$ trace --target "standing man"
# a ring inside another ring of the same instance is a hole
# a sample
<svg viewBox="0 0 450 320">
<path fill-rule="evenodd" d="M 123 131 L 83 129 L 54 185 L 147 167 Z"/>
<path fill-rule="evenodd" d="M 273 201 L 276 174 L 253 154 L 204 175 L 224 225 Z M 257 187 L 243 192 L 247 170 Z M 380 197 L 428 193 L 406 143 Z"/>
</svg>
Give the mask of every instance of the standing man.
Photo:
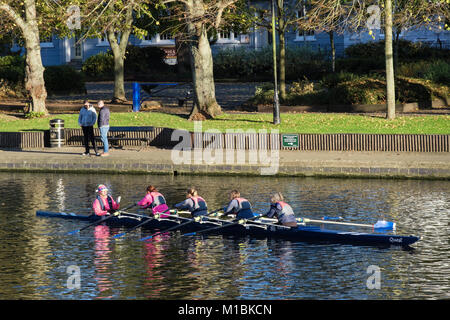
<svg viewBox="0 0 450 320">
<path fill-rule="evenodd" d="M 98 119 L 98 126 L 100 131 L 101 139 L 103 143 L 104 152 L 100 155 L 103 156 L 109 156 L 109 147 L 107 135 L 109 130 L 109 126 L 110 112 L 109 108 L 104 105 L 104 100 L 99 100 L 98 103 L 99 112 Z"/>
<path fill-rule="evenodd" d="M 89 141 L 92 143 L 96 156 L 101 156 L 97 151 L 93 129 L 93 127 L 97 120 L 97 114 L 94 107 L 90 104 L 88 100 L 84 100 L 84 105 L 79 114 L 78 123 L 81 127 L 83 131 L 84 139 L 85 152 L 81 154 L 84 156 L 90 156 Z"/>
</svg>

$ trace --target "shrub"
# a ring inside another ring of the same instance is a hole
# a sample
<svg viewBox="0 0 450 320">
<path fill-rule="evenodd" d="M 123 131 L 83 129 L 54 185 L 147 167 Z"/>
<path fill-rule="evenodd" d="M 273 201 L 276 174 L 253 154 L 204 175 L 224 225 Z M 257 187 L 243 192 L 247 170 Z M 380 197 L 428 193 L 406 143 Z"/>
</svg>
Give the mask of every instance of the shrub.
<svg viewBox="0 0 450 320">
<path fill-rule="evenodd" d="M 214 74 L 216 78 L 233 78 L 259 80 L 264 79 L 271 79 L 273 76 L 273 56 L 271 47 L 266 47 L 257 51 L 252 49 L 240 48 L 219 50 L 214 56 Z M 328 63 L 324 59 L 323 54 L 315 51 L 314 49 L 307 47 L 298 47 L 294 48 L 286 47 L 286 78 L 293 80 L 302 79 L 306 77 L 309 79 L 320 79 L 327 69 Z"/>
<path fill-rule="evenodd" d="M 92 56 L 85 60 L 82 67 L 82 71 L 87 77 L 96 79 L 101 80 L 109 79 L 113 78 L 114 72 L 114 60 L 111 51 L 103 52 L 96 55 Z"/>
<path fill-rule="evenodd" d="M 397 76 L 401 76 L 413 78 L 417 78 L 429 80 L 433 82 L 443 84 L 449 86 L 450 84 L 450 62 L 442 60 L 438 60 L 436 61 L 420 61 L 400 64 L 396 72 Z"/>
<path fill-rule="evenodd" d="M 352 81 L 358 79 L 359 77 L 358 75 L 348 72 L 341 71 L 337 73 L 332 73 L 325 76 L 324 76 L 320 82 L 320 84 L 324 87 L 328 88 L 332 88 L 336 87 L 339 83 L 343 82 Z"/>
<path fill-rule="evenodd" d="M 431 101 L 436 98 L 440 98 L 445 100 L 449 95 L 450 91 L 448 86 L 443 86 L 437 85 L 433 83 L 428 80 L 411 78 L 404 77 L 398 76 L 396 83 L 396 99 L 402 102 L 427 102 L 426 106 L 431 106 Z"/>
<path fill-rule="evenodd" d="M 293 82 L 288 91 L 286 100 L 282 102 L 285 105 L 322 105 L 329 104 L 333 105 L 340 104 L 346 105 L 355 104 L 381 104 L 386 102 L 386 82 L 384 76 L 361 76 L 349 73 L 338 73 L 326 77 L 320 82 L 318 86 L 307 80 L 299 82 Z M 437 85 L 428 80 L 403 77 L 398 76 L 395 83 L 396 89 L 396 100 L 402 103 L 415 102 L 419 102 L 421 107 L 431 107 L 431 101 L 437 98 L 446 99 L 449 94 L 449 87 L 444 85 Z M 273 103 L 273 84 L 268 83 L 256 88 L 255 96 L 248 101 L 250 104 L 257 105 Z"/>
<path fill-rule="evenodd" d="M 359 57 L 351 57 L 343 59 L 336 59 L 336 69 L 337 71 L 353 73 L 362 75 L 380 71 L 385 69 L 385 65 L 384 56 L 376 56 L 371 58 Z"/>
<path fill-rule="evenodd" d="M 25 76 L 25 58 L 21 56 L 17 55 L 9 56 L 0 57 L 0 78 L 7 82 L 11 84 L 23 83 Z"/>
<path fill-rule="evenodd" d="M 164 70 L 167 66 L 164 60 L 166 55 L 163 49 L 155 47 L 146 47 L 128 46 L 126 50 L 125 67 L 125 73 L 129 74 L 136 73 L 148 73 L 154 71 L 159 71 Z"/>
<path fill-rule="evenodd" d="M 165 53 L 162 49 L 154 47 L 147 47 L 127 46 L 124 64 L 124 69 L 125 75 L 145 74 L 149 74 L 156 71 L 167 70 L 168 66 L 165 62 Z M 114 76 L 114 58 L 112 53 L 109 49 L 107 52 L 102 52 L 96 55 L 89 57 L 83 64 L 82 70 L 84 74 L 90 78 L 101 80 L 112 79 Z"/>
<path fill-rule="evenodd" d="M 288 79 L 301 81 L 305 78 L 312 80 L 320 80 L 328 71 L 330 62 L 327 61 L 325 53 L 320 52 L 308 46 L 303 46 L 299 47 L 286 47 L 286 78 Z"/>
<path fill-rule="evenodd" d="M 376 104 L 385 103 L 386 99 L 386 82 L 384 77 L 375 78 L 367 77 L 358 77 L 338 83 L 337 85 L 329 90 L 330 104 Z M 426 102 L 431 104 L 431 101 L 437 97 L 443 98 L 448 95 L 448 87 L 442 86 L 437 86 L 425 80 L 404 77 L 398 76 L 395 83 L 396 91 L 396 100 L 401 103 L 416 102 Z"/>
<path fill-rule="evenodd" d="M 357 78 L 337 83 L 336 86 L 329 90 L 329 94 L 330 104 L 377 104 L 385 100 L 385 91 L 386 85 L 383 81 L 366 77 Z"/>
<path fill-rule="evenodd" d="M 258 105 L 273 103 L 274 91 L 274 87 L 272 83 L 265 83 L 260 86 L 257 86 L 255 91 L 255 95 L 249 101 L 251 104 Z"/>
<path fill-rule="evenodd" d="M 273 71 L 272 60 L 272 52 L 267 48 L 259 51 L 243 48 L 239 48 L 235 49 L 224 49 L 220 50 L 213 56 L 214 66 L 214 74 L 216 78 L 247 78 L 254 79 L 258 77 L 261 78 L 268 78 Z"/>
<path fill-rule="evenodd" d="M 22 98 L 27 95 L 26 91 L 24 87 L 25 71 L 25 58 L 21 56 L 17 55 L 8 56 L 0 57 L 0 97 L 17 98 Z"/>
<path fill-rule="evenodd" d="M 436 61 L 428 68 L 424 75 L 424 79 L 430 80 L 436 83 L 440 83 L 445 85 L 450 86 L 450 64 L 449 62 L 441 61 Z"/>
<path fill-rule="evenodd" d="M 398 45 L 398 56 L 399 60 L 427 60 L 431 58 L 438 59 L 448 59 L 450 51 L 449 49 L 444 49 L 434 48 L 420 42 L 414 42 L 403 40 L 399 40 Z M 384 40 L 375 42 L 371 41 L 364 43 L 360 43 L 350 46 L 345 49 L 345 56 L 352 58 L 366 58 L 370 59 L 374 57 L 384 57 L 385 53 L 385 42 Z"/>
<path fill-rule="evenodd" d="M 44 75 L 45 85 L 46 89 L 49 94 L 64 93 L 68 94 L 73 93 L 86 93 L 84 78 L 82 74 L 71 67 L 66 65 L 60 66 L 50 66 L 45 68 Z"/>
</svg>

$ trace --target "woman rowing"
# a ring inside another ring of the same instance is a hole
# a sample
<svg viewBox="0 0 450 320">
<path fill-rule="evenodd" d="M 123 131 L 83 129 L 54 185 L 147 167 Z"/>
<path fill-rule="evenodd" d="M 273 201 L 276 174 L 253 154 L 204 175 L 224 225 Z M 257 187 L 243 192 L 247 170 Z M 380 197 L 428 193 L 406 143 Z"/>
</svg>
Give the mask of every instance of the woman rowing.
<svg viewBox="0 0 450 320">
<path fill-rule="evenodd" d="M 191 215 L 194 217 L 207 215 L 207 203 L 202 197 L 198 196 L 198 192 L 195 188 L 191 188 L 187 190 L 187 199 L 177 204 L 175 204 L 175 208 L 182 210 L 186 210 L 190 211 Z"/>
<path fill-rule="evenodd" d="M 232 214 L 236 214 L 236 219 L 246 219 L 251 218 L 255 216 L 252 210 L 250 202 L 246 199 L 240 196 L 240 192 L 236 190 L 232 190 L 230 193 L 230 201 L 228 205 L 224 209 L 224 215 Z"/>
<path fill-rule="evenodd" d="M 148 208 L 152 210 L 152 214 L 163 213 L 160 217 L 167 217 L 170 213 L 164 197 L 154 186 L 151 185 L 146 188 L 146 195 L 137 203 L 141 208 L 146 209 Z"/>
<path fill-rule="evenodd" d="M 120 205 L 120 197 L 118 197 L 117 202 L 113 199 L 111 195 L 108 194 L 108 188 L 102 184 L 97 187 L 96 191 L 98 194 L 92 205 L 95 215 L 102 216 L 112 214 L 119 209 Z"/>
<path fill-rule="evenodd" d="M 298 227 L 297 223 L 292 207 L 284 201 L 283 195 L 279 192 L 272 194 L 270 201 L 271 201 L 270 211 L 265 215 L 269 218 L 275 217 L 278 219 L 278 223 L 284 226 L 293 227 Z"/>
</svg>

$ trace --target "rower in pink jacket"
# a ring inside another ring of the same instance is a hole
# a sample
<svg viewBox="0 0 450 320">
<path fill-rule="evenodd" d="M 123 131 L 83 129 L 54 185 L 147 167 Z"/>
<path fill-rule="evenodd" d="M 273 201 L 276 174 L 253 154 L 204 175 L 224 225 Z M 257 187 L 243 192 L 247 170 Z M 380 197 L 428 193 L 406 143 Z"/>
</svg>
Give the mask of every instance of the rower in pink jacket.
<svg viewBox="0 0 450 320">
<path fill-rule="evenodd" d="M 113 213 L 117 210 L 119 209 L 120 205 L 119 206 L 120 199 L 118 198 L 117 202 L 113 199 L 111 195 L 108 194 L 108 190 L 106 186 L 102 184 L 98 186 L 96 191 L 98 194 L 96 198 L 93 203 L 92 207 L 96 215 L 101 216 L 108 215 Z"/>
<path fill-rule="evenodd" d="M 142 208 L 144 209 L 148 208 L 152 209 L 152 213 L 154 214 L 159 213 L 166 213 L 161 215 L 162 218 L 166 217 L 170 214 L 169 209 L 166 203 L 164 196 L 160 193 L 158 191 L 154 186 L 151 185 L 147 187 L 147 192 L 144 198 L 140 200 L 137 204 Z"/>
</svg>

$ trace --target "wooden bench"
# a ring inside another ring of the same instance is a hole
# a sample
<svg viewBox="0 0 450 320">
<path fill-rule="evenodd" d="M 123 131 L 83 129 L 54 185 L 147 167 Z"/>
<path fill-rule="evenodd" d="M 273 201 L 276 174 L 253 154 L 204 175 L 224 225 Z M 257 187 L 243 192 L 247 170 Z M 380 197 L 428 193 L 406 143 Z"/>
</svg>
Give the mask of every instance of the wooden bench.
<svg viewBox="0 0 450 320">
<path fill-rule="evenodd" d="M 151 140 L 150 133 L 154 131 L 154 127 L 150 126 L 132 126 L 128 127 L 110 127 L 108 134 L 108 140 L 112 147 L 124 147 L 118 144 L 121 141 L 141 141 L 141 150 L 148 145 Z M 146 136 L 142 137 L 130 137 L 126 134 L 130 132 L 144 132 Z M 101 136 L 95 136 L 96 140 L 101 140 Z"/>
</svg>

